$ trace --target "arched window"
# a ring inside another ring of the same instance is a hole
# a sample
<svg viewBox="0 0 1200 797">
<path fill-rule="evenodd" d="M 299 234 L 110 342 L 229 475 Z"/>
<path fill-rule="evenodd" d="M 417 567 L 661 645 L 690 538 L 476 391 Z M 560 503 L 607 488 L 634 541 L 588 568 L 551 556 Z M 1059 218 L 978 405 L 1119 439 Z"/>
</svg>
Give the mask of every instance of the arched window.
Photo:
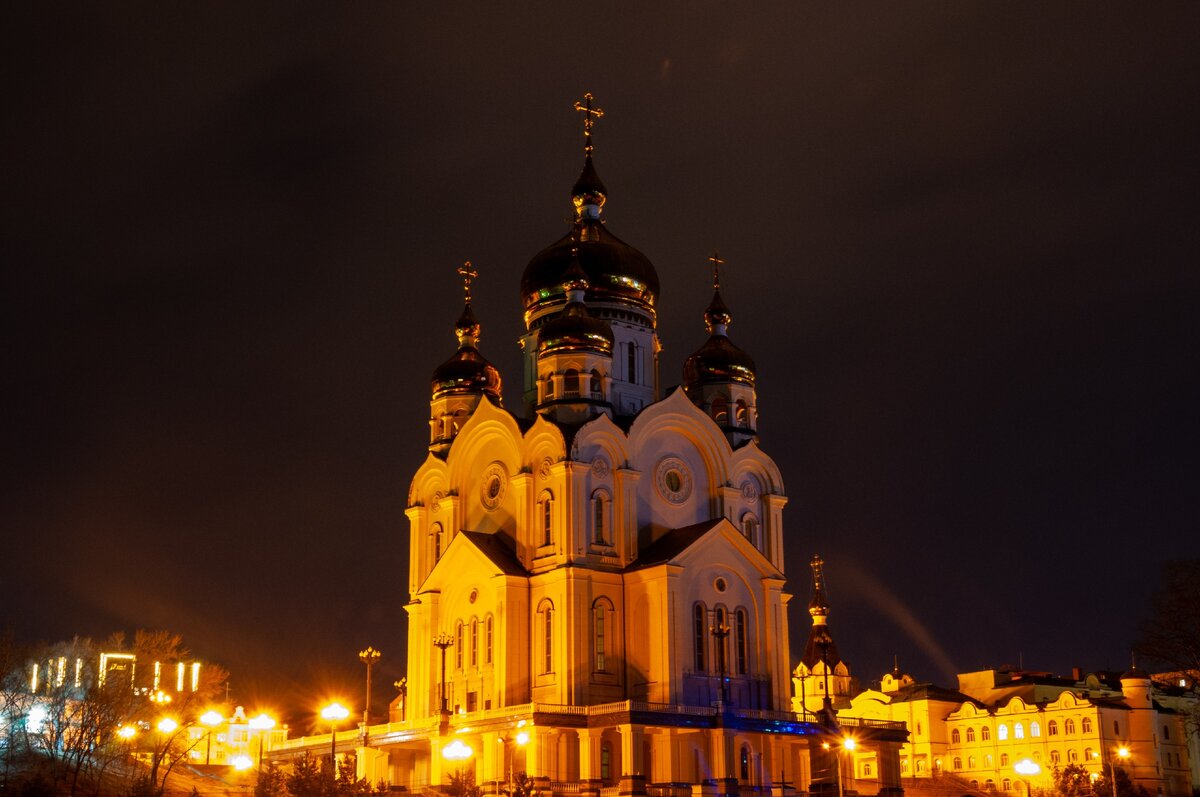
<svg viewBox="0 0 1200 797">
<path fill-rule="evenodd" d="M 990 727 L 986 726 L 982 726 L 980 731 L 981 741 L 991 741 L 991 732 Z"/>
<path fill-rule="evenodd" d="M 484 629 L 485 643 L 484 649 L 485 653 L 485 664 L 493 664 L 494 617 L 490 614 L 485 617 L 485 627 Z"/>
<path fill-rule="evenodd" d="M 909 762 L 908 758 L 902 758 L 900 766 L 901 766 L 901 771 L 905 773 L 909 772 Z"/>
<path fill-rule="evenodd" d="M 465 410 L 460 408 L 454 411 L 451 421 L 451 433 L 456 435 L 468 417 Z"/>
<path fill-rule="evenodd" d="M 1008 778 L 1004 778 L 1002 781 L 1002 789 L 1005 793 L 1011 791 L 1011 780 Z"/>
<path fill-rule="evenodd" d="M 952 744 L 959 744 L 961 741 L 959 729 L 953 728 L 951 735 L 951 740 Z"/>
<path fill-rule="evenodd" d="M 1076 750 L 1072 748 L 1067 750 L 1067 757 L 1068 763 L 1077 763 L 1078 759 L 1078 754 Z"/>
<path fill-rule="evenodd" d="M 723 396 L 718 396 L 713 399 L 711 406 L 712 417 L 718 425 L 723 426 L 728 425 L 728 404 L 726 400 Z"/>
<path fill-rule="evenodd" d="M 596 491 L 593 495 L 593 541 L 597 544 L 605 544 L 609 541 L 608 524 L 611 513 L 608 508 L 608 496 L 602 491 Z"/>
<path fill-rule="evenodd" d="M 627 381 L 637 385 L 637 349 L 635 343 L 631 342 L 626 345 L 626 367 Z"/>
<path fill-rule="evenodd" d="M 994 791 L 995 787 L 994 779 L 989 778 L 985 780 L 984 787 L 988 792 Z"/>
<path fill-rule="evenodd" d="M 1007 753 L 1001 753 L 1000 758 L 1000 763 L 1001 767 L 1007 767 L 1009 762 L 1009 758 Z"/>
<path fill-rule="evenodd" d="M 1047 732 L 1048 736 L 1054 736 L 1058 735 L 1058 724 L 1056 720 L 1050 719 L 1047 724 Z"/>
<path fill-rule="evenodd" d="M 873 771 L 872 766 L 870 762 L 865 762 L 863 765 L 863 776 L 869 778 L 873 776 Z"/>
<path fill-rule="evenodd" d="M 923 758 L 919 758 L 915 760 L 915 770 L 918 774 L 925 770 L 925 762 Z"/>
<path fill-rule="evenodd" d="M 548 674 L 553 672 L 554 630 L 553 621 L 553 604 L 549 601 L 543 601 L 539 607 L 541 637 L 542 673 Z"/>
<path fill-rule="evenodd" d="M 694 657 L 694 671 L 701 672 L 706 672 L 706 647 L 707 643 L 706 624 L 706 610 L 703 604 L 694 605 L 693 617 Z"/>
<path fill-rule="evenodd" d="M 1007 740 L 1009 735 L 1008 727 L 1005 723 L 998 724 L 998 740 L 1002 741 Z"/>
<path fill-rule="evenodd" d="M 756 545 L 758 544 L 758 519 L 751 513 L 745 513 L 742 518 L 742 532 L 747 540 Z"/>
<path fill-rule="evenodd" d="M 994 769 L 994 759 L 992 754 L 986 754 L 984 758 L 985 763 L 984 764 L 985 768 L 990 769 Z"/>
<path fill-rule="evenodd" d="M 470 625 L 470 663 L 472 667 L 477 667 L 479 663 L 479 623 L 477 618 L 472 618 Z"/>
<path fill-rule="evenodd" d="M 736 403 L 736 413 L 735 417 L 737 426 L 741 428 L 745 428 L 749 426 L 748 417 L 748 409 L 746 403 L 741 398 Z"/>
<path fill-rule="evenodd" d="M 443 550 L 443 526 L 439 523 L 434 523 L 430 530 L 433 552 L 433 560 L 436 564 L 440 560 Z"/>
<path fill-rule="evenodd" d="M 541 544 L 545 546 L 553 545 L 553 495 L 548 491 L 544 491 L 539 501 L 539 513 L 541 529 Z"/>
<path fill-rule="evenodd" d="M 1030 722 L 1030 738 L 1039 738 L 1041 735 L 1041 730 L 1039 722 L 1035 721 Z"/>
<path fill-rule="evenodd" d="M 464 662 L 463 652 L 465 637 L 464 630 L 464 626 L 462 622 L 458 621 L 455 626 L 455 636 L 454 640 L 455 656 L 455 665 L 457 669 L 462 669 Z"/>
<path fill-rule="evenodd" d="M 747 671 L 747 614 L 745 610 L 739 608 L 735 614 L 735 649 L 736 653 L 735 672 L 739 675 L 745 675 Z"/>
<path fill-rule="evenodd" d="M 740 758 L 740 779 L 744 782 L 749 782 L 750 778 L 750 752 L 748 746 L 743 745 L 741 749 Z"/>
<path fill-rule="evenodd" d="M 1050 758 L 1052 765 L 1057 766 L 1060 762 L 1060 753 L 1056 750 L 1052 750 L 1050 753 Z"/>
<path fill-rule="evenodd" d="M 976 738 L 976 735 L 974 727 L 968 727 L 966 730 L 966 740 L 968 743 L 975 742 Z"/>
<path fill-rule="evenodd" d="M 1087 734 L 1092 733 L 1093 727 L 1092 721 L 1090 717 L 1084 717 L 1081 721 L 1081 729 L 1082 733 Z"/>
<path fill-rule="evenodd" d="M 955 756 L 952 761 L 952 766 L 954 770 L 962 770 L 962 758 Z"/>
<path fill-rule="evenodd" d="M 1096 756 L 1096 755 L 1091 748 L 1085 748 L 1083 753 L 1083 757 L 1085 762 L 1089 762 L 1093 760 Z"/>
<path fill-rule="evenodd" d="M 1075 724 L 1073 719 L 1068 718 L 1064 722 L 1064 734 L 1069 735 L 1073 735 L 1075 732 Z"/>
<path fill-rule="evenodd" d="M 611 759 L 612 749 L 610 743 L 604 741 L 601 745 L 600 758 L 600 774 L 601 780 L 604 784 L 608 784 L 611 779 Z"/>
<path fill-rule="evenodd" d="M 728 634 L 729 630 L 727 610 L 722 606 L 717 606 L 715 610 L 715 626 L 718 628 L 724 628 L 725 632 L 723 636 L 715 636 L 715 643 L 717 647 L 717 662 L 718 669 L 722 669 L 727 672 L 729 668 L 728 643 Z"/>
<path fill-rule="evenodd" d="M 972 755 L 973 756 L 968 756 L 967 761 L 967 767 L 970 771 L 976 769 L 976 758 Z"/>
<path fill-rule="evenodd" d="M 590 376 L 590 385 L 592 397 L 598 399 L 603 397 L 603 381 L 600 373 L 596 370 L 592 370 Z"/>
<path fill-rule="evenodd" d="M 1014 739 L 1023 739 L 1025 735 L 1024 731 L 1024 727 L 1023 723 L 1018 721 L 1014 725 Z"/>
<path fill-rule="evenodd" d="M 607 633 L 613 609 L 611 603 L 602 597 L 593 603 L 593 636 L 594 668 L 595 672 L 607 672 L 606 652 L 607 648 Z"/>
<path fill-rule="evenodd" d="M 580 394 L 580 375 L 578 370 L 572 368 L 567 370 L 564 375 L 564 396 L 568 398 L 577 398 Z"/>
</svg>

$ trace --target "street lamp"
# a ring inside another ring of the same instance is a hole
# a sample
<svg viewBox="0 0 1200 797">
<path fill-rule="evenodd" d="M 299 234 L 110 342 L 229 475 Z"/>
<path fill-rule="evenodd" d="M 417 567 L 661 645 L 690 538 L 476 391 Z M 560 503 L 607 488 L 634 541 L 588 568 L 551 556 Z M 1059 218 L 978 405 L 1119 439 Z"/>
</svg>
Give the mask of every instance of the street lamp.
<svg viewBox="0 0 1200 797">
<path fill-rule="evenodd" d="M 1036 762 L 1026 757 L 1015 763 L 1013 769 L 1020 776 L 1025 776 L 1018 778 L 1025 783 L 1026 791 L 1026 797 L 1031 796 L 1031 790 L 1028 778 L 1036 776 L 1041 772 L 1041 766 Z"/>
<path fill-rule="evenodd" d="M 1112 785 L 1112 793 L 1113 797 L 1117 797 L 1117 785 L 1115 777 L 1115 764 L 1114 757 L 1110 756 L 1109 760 L 1110 772 L 1110 778 Z M 1130 749 L 1124 745 L 1119 745 L 1115 751 L 1115 757 L 1126 760 L 1131 756 Z"/>
<path fill-rule="evenodd" d="M 335 782 L 337 778 L 336 751 L 336 723 L 346 719 L 349 715 L 349 710 L 340 704 L 335 702 L 328 705 L 321 709 L 320 716 L 330 723 L 331 731 L 331 770 Z"/>
<path fill-rule="evenodd" d="M 369 713 L 371 697 L 371 677 L 373 665 L 378 662 L 381 657 L 381 652 L 368 645 L 366 649 L 359 652 L 360 661 L 366 666 L 366 700 L 363 713 L 363 736 L 365 741 L 367 734 L 367 728 L 369 724 Z"/>
<path fill-rule="evenodd" d="M 159 732 L 165 735 L 173 733 L 178 727 L 178 723 L 173 718 L 167 717 L 163 717 L 159 722 L 156 727 Z"/>
<path fill-rule="evenodd" d="M 439 649 L 441 653 L 440 704 L 440 710 L 441 720 L 444 726 L 448 724 L 448 711 L 445 684 L 446 650 L 453 645 L 453 638 L 448 632 L 441 632 L 433 638 L 433 645 Z M 443 733 L 445 729 L 443 726 Z"/>
<path fill-rule="evenodd" d="M 510 741 L 521 747 L 527 744 L 530 738 L 528 733 L 522 730 L 518 730 L 518 732 L 512 735 L 506 735 L 499 737 L 498 741 L 503 747 L 504 752 L 508 755 L 508 793 L 510 796 L 513 792 L 513 772 L 514 766 L 515 750 L 510 750 L 508 744 Z M 518 722 L 517 727 L 520 728 L 525 725 L 525 719 Z"/>
<path fill-rule="evenodd" d="M 407 698 L 408 686 L 406 677 L 402 677 L 393 684 L 399 695 L 400 699 L 399 703 L 400 707 L 400 721 L 403 722 L 407 720 Z"/>
<path fill-rule="evenodd" d="M 264 744 L 264 739 L 266 732 L 272 729 L 276 724 L 276 720 L 264 713 L 260 713 L 259 715 L 249 720 L 248 724 L 251 729 L 259 732 L 259 747 L 258 764 L 259 778 L 261 778 Z"/>
<path fill-rule="evenodd" d="M 837 758 L 838 764 L 837 773 L 838 789 L 839 797 L 844 797 L 844 787 L 843 783 L 844 777 L 844 765 L 842 757 L 842 752 L 847 751 L 851 753 L 855 750 L 857 745 L 856 741 L 853 737 L 847 736 L 842 739 L 841 745 L 837 753 Z M 853 762 L 853 756 L 849 759 Z"/>
<path fill-rule="evenodd" d="M 206 738 L 206 745 L 205 766 L 210 765 L 211 749 L 211 740 L 213 728 L 223 722 L 223 718 L 220 714 L 213 710 L 209 710 L 199 718 L 200 722 L 208 727 Z"/>
</svg>

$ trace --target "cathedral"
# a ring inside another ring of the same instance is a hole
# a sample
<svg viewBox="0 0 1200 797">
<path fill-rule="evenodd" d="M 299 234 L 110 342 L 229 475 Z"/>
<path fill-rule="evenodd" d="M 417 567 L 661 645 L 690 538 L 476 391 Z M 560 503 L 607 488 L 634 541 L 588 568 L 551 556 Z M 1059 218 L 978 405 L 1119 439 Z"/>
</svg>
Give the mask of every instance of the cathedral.
<svg viewBox="0 0 1200 797">
<path fill-rule="evenodd" d="M 505 792 L 525 776 L 542 794 L 653 795 L 768 793 L 836 789 L 842 733 L 818 715 L 792 711 L 782 511 L 787 501 L 781 473 L 759 443 L 755 361 L 728 336 L 733 314 L 721 297 L 719 258 L 712 256 L 713 290 L 696 351 L 682 363 L 680 386 L 662 391 L 656 322 L 661 283 L 650 259 L 614 234 L 606 222 L 609 195 L 593 160 L 593 121 L 601 115 L 588 94 L 576 107 L 584 119 L 583 169 L 569 192 L 574 217 L 566 234 L 532 257 L 519 280 L 523 313 L 521 407 L 505 406 L 501 375 L 484 354 L 482 325 L 472 309 L 473 268 L 462 267 L 464 304 L 454 329 L 458 348 L 431 375 L 428 455 L 411 480 L 406 506 L 409 528 L 407 684 L 387 723 L 345 735 L 363 778 L 416 788 L 440 788 L 464 772 L 487 793 Z M 878 749 L 881 775 L 872 791 L 897 792 L 902 724 L 875 721 L 855 730 L 861 744 Z"/>
</svg>

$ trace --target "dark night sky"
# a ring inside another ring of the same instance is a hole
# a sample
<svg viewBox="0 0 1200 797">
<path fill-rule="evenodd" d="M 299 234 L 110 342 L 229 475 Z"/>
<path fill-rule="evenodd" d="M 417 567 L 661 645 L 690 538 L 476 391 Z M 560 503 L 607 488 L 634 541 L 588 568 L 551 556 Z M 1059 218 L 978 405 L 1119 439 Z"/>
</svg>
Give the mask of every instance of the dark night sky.
<svg viewBox="0 0 1200 797">
<path fill-rule="evenodd" d="M 407 577 L 406 487 L 425 450 L 429 372 L 453 352 L 460 261 L 475 261 L 484 351 L 505 373 L 510 406 L 518 406 L 519 274 L 531 256 L 562 234 L 582 151 L 574 100 L 590 89 L 607 114 L 596 130 L 597 166 L 610 191 L 609 226 L 654 260 L 662 281 L 663 385 L 675 384 L 684 357 L 702 343 L 708 256 L 716 247 L 728 261 L 725 297 L 735 313 L 731 336 L 758 360 L 762 445 L 781 465 L 791 501 L 785 515 L 791 590 L 806 603 L 811 554 L 825 556 L 839 647 L 865 681 L 890 668 L 893 654 L 915 675 L 949 684 L 952 672 L 1011 662 L 1049 670 L 1122 666 L 1164 559 L 1197 555 L 1197 224 L 1200 5 L 928 3 L 417 4 L 8 4 L 2 150 L 4 449 L 0 622 L 26 641 L 163 627 L 181 632 L 199 656 L 230 667 L 237 702 L 286 706 L 297 723 L 324 693 L 361 690 L 360 647 L 383 649 L 383 685 L 401 674 Z M 794 651 L 808 627 L 800 607 L 791 613 Z"/>
</svg>

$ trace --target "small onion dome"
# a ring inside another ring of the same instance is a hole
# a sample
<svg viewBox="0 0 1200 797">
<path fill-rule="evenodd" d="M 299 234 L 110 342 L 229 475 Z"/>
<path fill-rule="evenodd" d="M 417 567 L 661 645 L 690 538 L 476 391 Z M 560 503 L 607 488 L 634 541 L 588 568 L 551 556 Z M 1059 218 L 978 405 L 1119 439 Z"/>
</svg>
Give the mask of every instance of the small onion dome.
<svg viewBox="0 0 1200 797">
<path fill-rule="evenodd" d="M 606 193 L 589 156 L 585 161 L 584 169 L 572 190 L 572 201 L 576 209 L 576 219 L 568 233 L 535 256 L 525 268 L 521 281 L 521 289 L 526 316 L 562 303 L 564 278 L 576 256 L 588 282 L 587 301 L 626 304 L 644 314 L 652 316 L 659 289 L 659 280 L 655 268 L 646 256 L 611 233 L 599 218 L 606 199 Z"/>
<path fill-rule="evenodd" d="M 448 395 L 485 394 L 501 402 L 501 378 L 497 369 L 480 354 L 476 347 L 480 331 L 480 325 L 468 303 L 454 328 L 459 342 L 459 347 L 455 355 L 437 368 L 432 375 L 432 394 L 435 399 Z"/>
<path fill-rule="evenodd" d="M 611 326 L 607 321 L 590 316 L 583 300 L 589 283 L 580 264 L 575 258 L 568 269 L 562 287 L 568 298 L 568 302 L 562 312 L 543 325 L 538 332 L 538 355 L 570 351 L 588 351 L 611 356 L 614 344 L 614 337 Z"/>
<path fill-rule="evenodd" d="M 1122 674 L 1120 678 L 1121 681 L 1133 680 L 1142 681 L 1147 681 L 1151 680 L 1149 675 L 1143 671 L 1137 668 L 1135 663 L 1131 668 L 1131 669 Z"/>
<path fill-rule="evenodd" d="M 685 361 L 683 379 L 685 387 L 705 384 L 738 382 L 754 388 L 756 369 L 754 361 L 747 353 L 732 343 L 726 334 L 726 329 L 731 320 L 731 313 L 721 298 L 719 291 L 714 291 L 714 297 L 705 313 L 706 326 L 710 334 L 708 341 Z"/>
</svg>

